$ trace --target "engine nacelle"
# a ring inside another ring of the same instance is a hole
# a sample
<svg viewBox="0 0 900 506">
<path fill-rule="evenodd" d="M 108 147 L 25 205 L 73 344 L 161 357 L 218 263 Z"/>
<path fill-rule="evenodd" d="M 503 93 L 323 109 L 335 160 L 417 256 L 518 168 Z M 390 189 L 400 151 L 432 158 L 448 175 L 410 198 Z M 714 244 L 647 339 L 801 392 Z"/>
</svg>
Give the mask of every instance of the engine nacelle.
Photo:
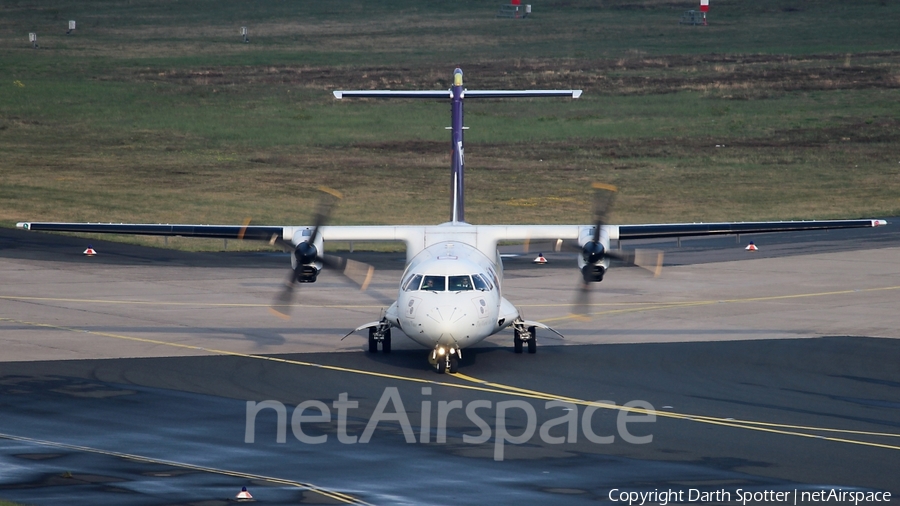
<svg viewBox="0 0 900 506">
<path fill-rule="evenodd" d="M 609 267 L 610 259 L 604 254 L 609 248 L 609 236 L 608 232 L 605 228 L 601 229 L 600 237 L 598 242 L 593 242 L 593 227 L 585 227 L 580 234 L 579 243 L 582 249 L 582 253 L 577 257 L 579 269 L 581 272 L 585 283 L 594 283 L 602 281 L 606 271 Z"/>
<path fill-rule="evenodd" d="M 601 282 L 606 271 L 606 268 L 602 264 L 598 265 L 592 264 L 584 265 L 581 270 L 584 282 L 586 283 L 597 282 Z"/>
<path fill-rule="evenodd" d="M 292 267 L 296 274 L 296 281 L 302 283 L 312 283 L 316 281 L 317 277 L 323 266 L 317 259 L 323 249 L 323 241 L 321 235 L 317 237 L 314 243 L 308 243 L 308 235 L 298 235 L 301 240 L 295 244 L 295 249 L 291 257 L 291 261 Z"/>
</svg>

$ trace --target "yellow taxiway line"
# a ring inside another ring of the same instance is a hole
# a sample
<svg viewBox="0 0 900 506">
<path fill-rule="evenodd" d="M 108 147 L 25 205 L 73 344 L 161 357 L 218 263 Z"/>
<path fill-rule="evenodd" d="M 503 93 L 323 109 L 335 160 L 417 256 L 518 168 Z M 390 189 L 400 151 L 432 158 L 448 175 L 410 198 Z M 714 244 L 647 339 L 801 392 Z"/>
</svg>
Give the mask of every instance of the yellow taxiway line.
<svg viewBox="0 0 900 506">
<path fill-rule="evenodd" d="M 0 322 L 4 322 L 63 331 L 83 333 L 123 340 L 188 349 L 218 355 L 232 356 L 283 363 L 394 380 L 455 388 L 543 400 L 560 400 L 578 405 L 593 406 L 604 409 L 650 414 L 664 418 L 677 419 L 722 426 L 851 444 L 896 450 L 900 450 L 900 446 L 873 442 L 812 434 L 796 431 L 801 430 L 849 434 L 860 436 L 889 437 L 900 437 L 900 434 L 849 430 L 733 419 L 647 409 L 595 402 L 485 381 L 459 373 L 450 376 L 468 383 L 453 383 L 337 366 L 282 358 L 236 352 L 205 347 L 82 329 L 6 318 L 0 318 Z"/>
</svg>

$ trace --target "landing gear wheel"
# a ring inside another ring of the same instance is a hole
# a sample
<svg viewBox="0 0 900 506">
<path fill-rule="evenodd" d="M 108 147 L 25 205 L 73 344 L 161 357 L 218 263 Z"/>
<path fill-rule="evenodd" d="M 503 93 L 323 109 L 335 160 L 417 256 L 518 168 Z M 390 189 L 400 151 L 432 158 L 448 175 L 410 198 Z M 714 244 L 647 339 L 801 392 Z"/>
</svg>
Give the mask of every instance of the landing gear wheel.
<svg viewBox="0 0 900 506">
<path fill-rule="evenodd" d="M 536 328 L 533 326 L 528 328 L 529 333 L 531 334 L 531 338 L 528 341 L 528 354 L 535 354 L 537 350 L 536 344 Z"/>
<path fill-rule="evenodd" d="M 375 328 L 368 328 L 368 335 L 369 353 L 377 353 L 377 341 L 375 338 Z"/>
<path fill-rule="evenodd" d="M 455 355 L 451 355 L 449 359 L 448 373 L 449 372 L 455 374 L 458 370 L 458 359 Z"/>
<path fill-rule="evenodd" d="M 442 358 L 440 359 L 439 359 L 436 365 L 437 372 L 441 374 L 445 374 L 447 367 L 447 360 L 443 358 Z"/>
<path fill-rule="evenodd" d="M 523 353 L 523 342 L 518 331 L 514 331 L 514 353 L 519 354 Z"/>
<path fill-rule="evenodd" d="M 388 354 L 391 352 L 391 330 L 387 329 L 384 334 L 384 337 L 382 343 L 382 349 L 383 353 Z"/>
</svg>

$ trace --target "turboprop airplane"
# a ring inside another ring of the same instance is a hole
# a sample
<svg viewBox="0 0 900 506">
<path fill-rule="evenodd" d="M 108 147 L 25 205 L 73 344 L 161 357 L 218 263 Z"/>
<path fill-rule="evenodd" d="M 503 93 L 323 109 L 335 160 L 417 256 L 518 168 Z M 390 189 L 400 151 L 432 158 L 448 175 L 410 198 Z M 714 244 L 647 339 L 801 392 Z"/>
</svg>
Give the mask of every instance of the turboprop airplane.
<svg viewBox="0 0 900 506">
<path fill-rule="evenodd" d="M 407 265 L 401 277 L 397 298 L 378 320 L 361 325 L 346 335 L 367 329 L 369 352 L 391 352 L 392 329 L 396 329 L 429 350 L 428 361 L 438 372 L 456 372 L 463 350 L 511 326 L 515 353 L 536 353 L 536 329 L 559 333 L 540 322 L 525 320 L 514 304 L 502 296 L 503 266 L 497 247 L 499 241 L 551 240 L 561 244 L 572 241 L 580 253 L 576 260 L 584 282 L 572 313 L 587 314 L 585 300 L 590 285 L 602 281 L 613 258 L 658 272 L 663 258 L 658 254 L 621 253 L 610 249 L 610 241 L 644 238 L 677 237 L 863 227 L 886 225 L 884 219 L 729 223 L 695 223 L 631 225 L 608 225 L 605 219 L 616 188 L 595 184 L 594 223 L 566 225 L 473 225 L 465 222 L 464 193 L 463 103 L 465 99 L 536 97 L 579 97 L 582 90 L 466 90 L 463 86 L 463 72 L 455 69 L 451 89 L 435 91 L 334 91 L 335 98 L 392 98 L 449 100 L 451 105 L 451 176 L 449 221 L 438 225 L 386 226 L 329 226 L 325 224 L 339 193 L 326 189 L 312 226 L 197 225 L 23 222 L 16 225 L 24 230 L 148 235 L 265 240 L 291 251 L 291 271 L 272 308 L 277 314 L 288 315 L 297 283 L 314 283 L 322 268 L 335 268 L 365 288 L 373 273 L 372 266 L 324 254 L 324 241 L 403 241 L 406 245 Z"/>
</svg>

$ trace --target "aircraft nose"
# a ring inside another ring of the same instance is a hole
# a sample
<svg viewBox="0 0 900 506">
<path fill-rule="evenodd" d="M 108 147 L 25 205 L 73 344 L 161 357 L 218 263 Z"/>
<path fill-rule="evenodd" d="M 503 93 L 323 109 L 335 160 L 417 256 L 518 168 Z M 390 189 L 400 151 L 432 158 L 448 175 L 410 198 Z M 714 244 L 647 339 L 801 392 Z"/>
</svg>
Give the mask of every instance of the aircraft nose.
<svg viewBox="0 0 900 506">
<path fill-rule="evenodd" d="M 451 337 L 457 339 L 462 339 L 468 336 L 474 328 L 474 323 L 477 318 L 472 309 L 464 306 L 456 305 L 437 305 L 430 308 L 426 313 L 426 317 L 434 323 L 432 327 L 439 335 L 434 337 Z"/>
</svg>

